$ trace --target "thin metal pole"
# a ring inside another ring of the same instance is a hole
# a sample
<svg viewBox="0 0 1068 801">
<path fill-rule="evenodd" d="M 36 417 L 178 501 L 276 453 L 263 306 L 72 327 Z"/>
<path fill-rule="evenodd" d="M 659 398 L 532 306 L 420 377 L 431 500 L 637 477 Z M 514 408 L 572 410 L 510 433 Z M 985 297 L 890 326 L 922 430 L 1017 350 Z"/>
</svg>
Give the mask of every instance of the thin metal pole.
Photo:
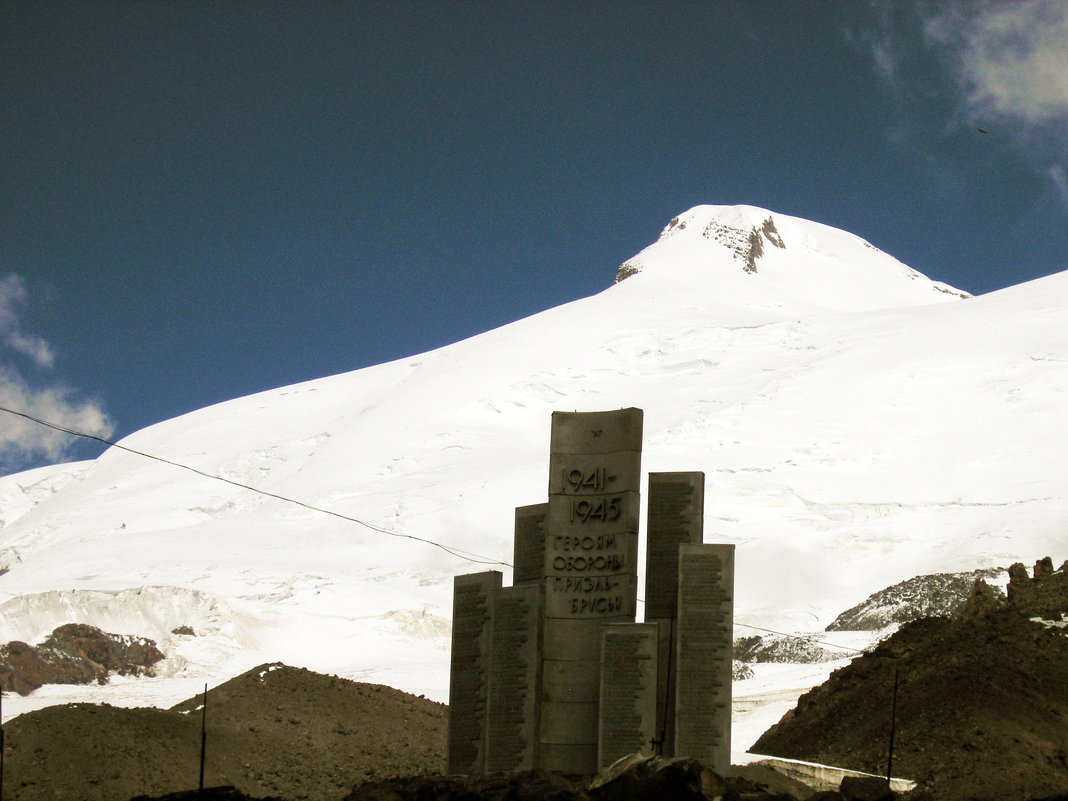
<svg viewBox="0 0 1068 801">
<path fill-rule="evenodd" d="M 206 747 L 206 726 L 207 694 L 207 685 L 205 683 L 202 710 L 202 724 L 201 739 L 200 762 L 198 793 L 198 797 L 204 789 L 204 775 Z"/>
<path fill-rule="evenodd" d="M 893 756 L 896 725 L 896 714 L 899 672 L 896 666 L 894 672 L 893 693 L 892 698 L 891 721 L 889 739 L 888 759 L 887 770 L 887 782 L 889 783 L 892 776 Z"/>
<path fill-rule="evenodd" d="M 2 709 L 2 702 L 3 692 L 0 690 L 0 801 L 2 801 L 3 795 L 4 749 L 5 751 Z"/>
</svg>

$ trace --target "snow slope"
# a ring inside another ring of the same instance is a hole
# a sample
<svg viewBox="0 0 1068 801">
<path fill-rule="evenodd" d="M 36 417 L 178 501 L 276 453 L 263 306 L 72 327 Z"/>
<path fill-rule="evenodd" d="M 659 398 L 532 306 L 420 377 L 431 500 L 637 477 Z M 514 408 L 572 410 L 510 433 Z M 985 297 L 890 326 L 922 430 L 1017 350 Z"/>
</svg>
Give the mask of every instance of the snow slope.
<svg viewBox="0 0 1068 801">
<path fill-rule="evenodd" d="M 701 206 L 674 219 L 658 240 L 619 268 L 622 280 L 603 292 L 419 356 L 230 401 L 152 426 L 125 439 L 123 445 L 403 534 L 433 540 L 494 560 L 511 561 L 513 507 L 546 500 L 550 412 L 640 406 L 645 412 L 644 470 L 703 470 L 706 474 L 705 540 L 737 543 L 736 611 L 739 623 L 814 631 L 872 592 L 915 575 L 1068 557 L 1068 325 L 1068 272 L 974 299 L 922 276 L 848 232 L 750 207 Z M 0 638 L 36 641 L 58 624 L 74 621 L 158 639 L 168 658 L 160 678 L 96 688 L 47 688 L 4 705 L 7 712 L 70 699 L 102 698 L 113 703 L 186 697 L 188 688 L 273 660 L 446 698 L 452 576 L 485 568 L 424 543 L 389 534 L 113 448 L 96 460 L 0 478 L 0 599 Z M 179 624 L 193 627 L 197 637 L 170 634 Z"/>
</svg>

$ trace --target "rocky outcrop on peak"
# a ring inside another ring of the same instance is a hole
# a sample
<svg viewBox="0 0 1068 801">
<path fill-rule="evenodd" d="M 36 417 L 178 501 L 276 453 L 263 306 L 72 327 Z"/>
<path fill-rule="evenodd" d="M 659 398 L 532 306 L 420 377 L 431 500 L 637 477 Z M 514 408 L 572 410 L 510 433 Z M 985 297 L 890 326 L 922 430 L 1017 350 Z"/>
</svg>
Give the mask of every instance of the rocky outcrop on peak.
<svg viewBox="0 0 1068 801">
<path fill-rule="evenodd" d="M 992 579 L 1004 573 L 1004 568 L 990 568 L 973 571 L 952 573 L 941 573 L 917 576 L 898 583 L 872 594 L 861 603 L 843 612 L 826 627 L 826 631 L 878 631 L 894 624 L 902 624 L 925 617 L 948 616 L 960 613 L 972 594 L 976 579 Z"/>
<path fill-rule="evenodd" d="M 151 675 L 153 666 L 165 657 L 150 638 L 105 633 L 97 627 L 81 624 L 66 624 L 55 629 L 44 641 L 34 647 L 17 640 L 0 646 L 0 689 L 27 695 L 45 684 L 73 684 L 106 683 L 110 675 Z"/>
<path fill-rule="evenodd" d="M 760 257 L 764 255 L 764 245 L 766 240 L 771 247 L 785 249 L 786 243 L 776 227 L 774 218 L 769 215 L 758 225 L 745 225 L 740 221 L 717 218 L 710 221 L 701 233 L 703 237 L 717 242 L 732 253 L 736 261 L 742 263 L 742 269 L 746 272 L 756 272 L 756 264 Z M 675 217 L 664 230 L 664 235 L 674 230 L 680 231 L 686 227 L 686 221 Z"/>
<path fill-rule="evenodd" d="M 707 225 L 702 233 L 704 237 L 715 241 L 731 250 L 734 259 L 741 262 L 746 273 L 755 273 L 757 269 L 757 262 L 764 253 L 764 245 L 765 241 L 775 248 L 785 249 L 786 245 L 776 228 L 773 217 L 769 216 L 759 225 L 749 227 L 732 225 L 720 220 L 714 220 Z"/>
<path fill-rule="evenodd" d="M 763 223 L 749 227 L 738 227 L 717 221 L 710 222 L 703 233 L 705 237 L 716 240 L 721 245 L 732 250 L 736 261 L 741 262 L 744 272 L 756 272 L 756 263 L 759 257 L 764 255 L 764 243 L 766 239 L 773 247 L 785 249 L 786 245 L 775 226 L 775 221 L 769 216 Z"/>
<path fill-rule="evenodd" d="M 642 266 L 636 259 L 632 259 L 625 262 L 618 267 L 614 282 L 616 284 L 642 271 Z"/>
<path fill-rule="evenodd" d="M 701 233 L 702 237 L 717 243 L 729 249 L 734 260 L 742 263 L 743 272 L 756 273 L 759 259 L 764 255 L 766 245 L 784 250 L 787 246 L 776 226 L 774 218 L 770 213 L 758 224 L 752 225 L 746 219 L 747 215 L 735 208 L 725 208 L 723 212 L 705 223 Z M 698 222 L 693 216 L 692 211 L 684 215 L 674 217 L 660 234 L 660 241 L 687 229 L 690 223 Z M 618 283 L 644 270 L 644 266 L 640 260 L 634 258 L 623 263 L 617 269 L 614 283 Z"/>
</svg>

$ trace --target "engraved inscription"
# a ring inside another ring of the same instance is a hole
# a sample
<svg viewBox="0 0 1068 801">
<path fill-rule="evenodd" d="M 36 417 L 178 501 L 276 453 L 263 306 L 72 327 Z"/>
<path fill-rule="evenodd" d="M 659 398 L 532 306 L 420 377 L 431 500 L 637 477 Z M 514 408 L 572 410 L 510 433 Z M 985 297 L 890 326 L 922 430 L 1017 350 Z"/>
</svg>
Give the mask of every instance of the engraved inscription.
<svg viewBox="0 0 1068 801">
<path fill-rule="evenodd" d="M 729 768 L 733 597 L 733 545 L 685 545 L 680 548 L 679 574 L 679 632 L 677 650 L 676 753 L 704 761 L 715 770 Z"/>
<path fill-rule="evenodd" d="M 537 641 L 539 615 L 537 586 L 501 589 L 495 593 L 493 603 L 492 660 L 488 715 L 488 739 L 486 772 L 530 770 L 534 768 L 534 753 L 536 733 L 535 702 L 539 667 Z"/>
<path fill-rule="evenodd" d="M 553 557 L 552 566 L 555 571 L 576 571 L 619 572 L 623 570 L 625 562 L 621 554 L 600 554 L 588 556 L 560 555 Z"/>
<path fill-rule="evenodd" d="M 636 453 L 626 451 L 614 453 L 555 453 L 550 456 L 549 495 L 557 494 L 585 496 L 617 493 L 628 490 L 636 490 L 640 484 L 640 461 Z"/>
<path fill-rule="evenodd" d="M 612 497 L 593 500 L 572 500 L 570 518 L 572 522 L 578 521 L 584 523 L 595 521 L 615 521 L 621 516 L 623 499 L 621 495 Z"/>
<path fill-rule="evenodd" d="M 447 760 L 450 772 L 477 773 L 483 769 L 488 675 L 490 617 L 489 592 L 501 586 L 501 573 L 494 571 L 457 577 L 454 583 L 453 625 L 449 702 L 450 708 Z"/>
<path fill-rule="evenodd" d="M 634 612 L 636 594 L 638 481 L 640 464 L 640 452 L 608 452 L 598 455 L 554 454 L 550 485 L 547 550 L 545 556 L 545 573 L 547 580 L 546 614 L 551 617 L 591 617 L 622 618 Z M 572 581 L 579 576 L 598 580 Z M 636 576 L 634 581 L 621 581 L 631 575 Z"/>
<path fill-rule="evenodd" d="M 556 550 L 565 551 L 601 551 L 614 549 L 616 544 L 616 537 L 612 535 L 562 536 L 558 535 L 553 538 L 553 545 Z"/>
<path fill-rule="evenodd" d="M 629 616 L 634 614 L 636 593 L 637 536 L 627 533 L 622 534 L 586 535 L 559 534 L 549 539 L 546 563 L 547 583 L 547 613 L 550 617 Z"/>
<path fill-rule="evenodd" d="M 656 656 L 657 630 L 654 624 L 623 624 L 606 626 L 603 633 L 602 670 L 600 705 L 601 711 L 599 761 L 602 768 L 631 753 L 648 753 L 654 736 L 656 677 Z"/>
<path fill-rule="evenodd" d="M 584 493 L 588 492 L 599 493 L 604 492 L 619 477 L 602 466 L 593 469 L 593 470 L 574 468 L 567 471 L 566 486 L 572 493 Z"/>
<path fill-rule="evenodd" d="M 649 477 L 648 516 L 648 565 L 646 573 L 646 619 L 667 619 L 674 617 L 677 587 L 679 545 L 688 543 L 700 544 L 702 540 L 704 476 L 701 472 L 684 473 L 651 473 Z"/>
<path fill-rule="evenodd" d="M 548 511 L 548 503 L 516 508 L 515 515 L 514 558 L 513 584 L 528 582 L 538 581 L 543 577 L 545 554 L 545 524 Z"/>
</svg>

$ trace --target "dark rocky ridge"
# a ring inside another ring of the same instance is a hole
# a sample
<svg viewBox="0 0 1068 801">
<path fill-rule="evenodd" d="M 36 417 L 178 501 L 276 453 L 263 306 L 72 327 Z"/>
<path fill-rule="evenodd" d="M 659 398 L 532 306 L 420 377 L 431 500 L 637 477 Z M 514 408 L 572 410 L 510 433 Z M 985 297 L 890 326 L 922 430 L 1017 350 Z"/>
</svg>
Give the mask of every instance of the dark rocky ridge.
<svg viewBox="0 0 1068 801">
<path fill-rule="evenodd" d="M 208 694 L 206 786 L 231 786 L 253 798 L 340 799 L 360 783 L 382 777 L 439 773 L 445 768 L 446 706 L 380 685 L 365 684 L 278 665 L 263 665 L 210 690 Z M 198 786 L 202 695 L 167 710 L 116 708 L 104 705 L 80 704 L 50 707 L 19 716 L 6 725 L 4 801 L 113 801 L 141 795 L 162 795 Z"/>
<path fill-rule="evenodd" d="M 894 624 L 902 624 L 925 617 L 954 615 L 962 610 L 971 595 L 973 584 L 977 578 L 992 579 L 1004 573 L 1004 568 L 991 568 L 967 572 L 930 574 L 914 577 L 876 592 L 859 604 L 843 612 L 827 627 L 826 631 L 877 631 Z"/>
<path fill-rule="evenodd" d="M 743 271 L 747 273 L 757 273 L 757 262 L 764 253 L 764 241 L 779 249 L 785 249 L 786 245 L 775 225 L 773 217 L 769 215 L 759 226 L 737 227 L 718 221 L 714 221 L 707 225 L 702 232 L 703 237 L 717 242 L 732 251 L 732 257 L 743 264 Z M 644 267 L 638 259 L 631 259 L 619 266 L 614 280 L 616 284 L 642 271 Z M 686 229 L 687 222 L 675 216 L 660 234 L 661 240 L 672 231 Z"/>
<path fill-rule="evenodd" d="M 1039 618 L 1061 622 L 1068 609 L 1068 570 L 1053 571 L 1051 559 L 1038 563 L 1031 579 L 1021 564 L 1012 566 L 1006 600 L 977 578 L 973 586 L 973 600 L 955 617 L 927 618 L 908 623 L 873 650 L 833 673 L 827 682 L 800 697 L 798 705 L 756 742 L 752 752 L 825 763 L 875 773 L 886 772 L 895 671 L 898 679 L 894 774 L 914 779 L 937 799 L 1021 799 L 1053 797 L 1068 792 L 1068 639 L 1061 628 L 1030 619 Z"/>
<path fill-rule="evenodd" d="M 828 647 L 821 643 L 815 635 L 768 634 L 741 637 L 734 640 L 734 659 L 741 663 L 819 663 L 848 658 L 850 653 Z"/>
<path fill-rule="evenodd" d="M 98 628 L 82 624 L 67 624 L 57 628 L 42 642 L 34 647 L 18 640 L 0 646 L 0 689 L 26 695 L 45 684 L 73 684 L 106 683 L 110 675 L 151 675 L 152 666 L 165 657 L 150 638 L 105 633 Z"/>
</svg>

